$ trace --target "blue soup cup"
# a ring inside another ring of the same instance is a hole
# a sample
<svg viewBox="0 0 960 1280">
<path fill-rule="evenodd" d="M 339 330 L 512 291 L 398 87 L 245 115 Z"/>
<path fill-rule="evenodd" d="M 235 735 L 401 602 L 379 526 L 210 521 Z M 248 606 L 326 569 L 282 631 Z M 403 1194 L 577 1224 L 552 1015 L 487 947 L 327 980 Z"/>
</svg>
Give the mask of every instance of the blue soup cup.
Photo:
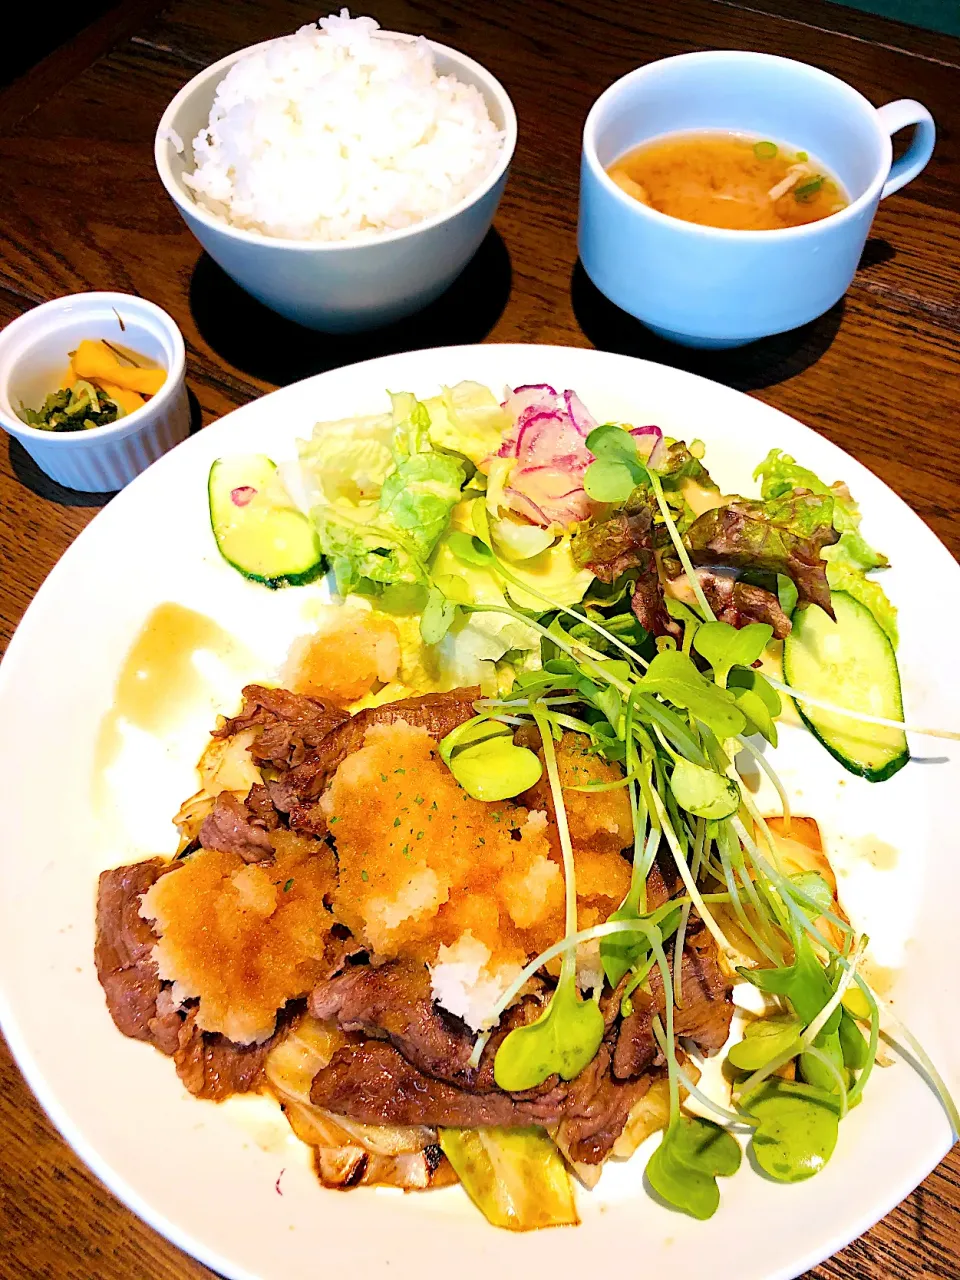
<svg viewBox="0 0 960 1280">
<path fill-rule="evenodd" d="M 818 68 L 775 56 L 749 52 L 708 51 L 677 56 L 645 65 L 619 79 L 600 96 L 588 115 L 583 134 L 578 242 L 582 264 L 595 286 L 613 302 L 664 337 L 692 347 L 732 347 L 800 326 L 825 312 L 844 294 L 854 275 L 879 201 L 913 179 L 929 161 L 935 141 L 935 122 L 922 104 L 906 99 L 877 108 L 849 85 Z M 675 133 L 710 130 L 751 134 L 806 151 L 842 182 L 851 203 L 843 210 L 817 222 L 781 230 L 743 231 L 702 226 L 664 215 L 627 195 L 605 172 L 613 163 L 643 142 Z M 893 163 L 891 134 L 916 125 L 908 151 Z"/>
</svg>

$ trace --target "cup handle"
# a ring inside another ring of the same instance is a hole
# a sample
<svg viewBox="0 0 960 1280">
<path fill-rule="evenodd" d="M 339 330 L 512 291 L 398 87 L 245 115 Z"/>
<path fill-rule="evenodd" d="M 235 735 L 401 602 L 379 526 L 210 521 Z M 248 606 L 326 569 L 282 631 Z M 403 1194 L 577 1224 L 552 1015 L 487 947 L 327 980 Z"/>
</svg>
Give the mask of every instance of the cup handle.
<svg viewBox="0 0 960 1280">
<path fill-rule="evenodd" d="M 876 108 L 880 126 L 891 135 L 906 127 L 916 126 L 913 138 L 906 152 L 893 163 L 881 193 L 882 200 L 911 181 L 925 168 L 932 154 L 936 136 L 936 129 L 932 114 L 916 100 L 903 99 Z"/>
</svg>

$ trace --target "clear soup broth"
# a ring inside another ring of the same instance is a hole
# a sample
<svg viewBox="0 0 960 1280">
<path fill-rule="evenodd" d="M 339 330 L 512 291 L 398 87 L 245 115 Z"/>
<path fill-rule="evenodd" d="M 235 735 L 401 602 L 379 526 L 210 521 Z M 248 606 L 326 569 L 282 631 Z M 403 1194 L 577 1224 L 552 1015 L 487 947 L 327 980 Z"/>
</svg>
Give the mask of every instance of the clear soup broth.
<svg viewBox="0 0 960 1280">
<path fill-rule="evenodd" d="M 727 132 L 705 132 L 667 136 L 647 142 L 619 158 L 608 170 L 609 175 L 628 195 L 664 214 L 696 224 L 736 230 L 777 230 L 819 221 L 843 209 L 850 202 L 839 181 L 805 153 L 768 139 Z"/>
</svg>

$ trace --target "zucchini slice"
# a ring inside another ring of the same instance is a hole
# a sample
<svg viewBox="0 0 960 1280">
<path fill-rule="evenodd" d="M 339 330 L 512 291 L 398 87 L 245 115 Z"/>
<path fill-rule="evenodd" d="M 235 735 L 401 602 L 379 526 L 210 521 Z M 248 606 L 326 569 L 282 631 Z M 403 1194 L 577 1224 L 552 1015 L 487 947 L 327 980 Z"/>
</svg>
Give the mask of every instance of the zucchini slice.
<svg viewBox="0 0 960 1280">
<path fill-rule="evenodd" d="M 210 520 L 217 546 L 225 560 L 247 578 L 273 588 L 307 583 L 321 575 L 326 567 L 317 531 L 309 518 L 294 505 L 278 474 L 275 464 L 264 455 L 241 455 L 216 460 L 211 467 L 208 483 Z"/>
<path fill-rule="evenodd" d="M 895 653 L 889 639 L 868 609 L 846 593 L 832 592 L 836 623 L 815 604 L 795 610 L 792 616 L 793 629 L 784 642 L 783 665 L 784 679 L 791 687 L 839 706 L 894 720 L 903 720 L 901 685 Z M 902 730 L 857 721 L 799 701 L 796 705 L 800 716 L 824 747 L 850 772 L 875 782 L 891 778 L 910 758 L 906 736 Z"/>
</svg>

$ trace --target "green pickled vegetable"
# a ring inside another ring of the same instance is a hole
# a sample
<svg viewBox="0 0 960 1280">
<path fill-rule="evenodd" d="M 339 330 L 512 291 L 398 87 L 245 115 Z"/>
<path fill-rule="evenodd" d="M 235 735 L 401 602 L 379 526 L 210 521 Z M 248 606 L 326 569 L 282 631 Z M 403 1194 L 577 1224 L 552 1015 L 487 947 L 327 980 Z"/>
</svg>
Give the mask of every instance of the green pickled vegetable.
<svg viewBox="0 0 960 1280">
<path fill-rule="evenodd" d="M 123 409 L 90 382 L 79 380 L 73 387 L 62 389 L 49 394 L 40 410 L 34 410 L 21 405 L 20 416 L 26 424 L 38 429 L 56 432 L 76 432 L 111 424 L 124 415 Z"/>
</svg>

